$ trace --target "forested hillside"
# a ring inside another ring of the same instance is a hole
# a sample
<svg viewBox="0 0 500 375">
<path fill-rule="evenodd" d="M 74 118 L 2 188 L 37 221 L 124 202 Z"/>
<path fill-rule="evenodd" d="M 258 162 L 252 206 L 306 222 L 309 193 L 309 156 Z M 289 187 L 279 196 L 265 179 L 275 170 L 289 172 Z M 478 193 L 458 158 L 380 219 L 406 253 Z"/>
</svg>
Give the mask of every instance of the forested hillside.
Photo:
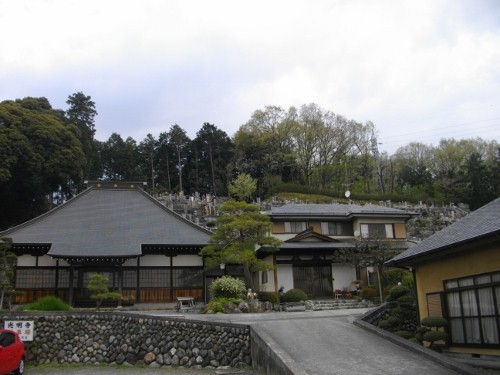
<svg viewBox="0 0 500 375">
<path fill-rule="evenodd" d="M 80 92 L 68 97 L 66 110 L 54 109 L 46 98 L 27 98 L 0 102 L 0 210 L 0 228 L 5 228 L 38 215 L 82 190 L 85 180 L 108 179 L 146 181 L 151 195 L 169 192 L 221 196 L 226 196 L 229 182 L 241 173 L 247 173 L 257 180 L 257 191 L 254 198 L 266 199 L 282 191 L 322 194 L 335 198 L 344 196 L 346 190 L 350 190 L 352 199 L 450 203 L 468 203 L 473 210 L 499 196 L 500 147 L 497 141 L 487 142 L 480 138 L 468 139 L 442 139 L 438 145 L 427 145 L 416 141 L 400 148 L 392 156 L 378 151 L 376 125 L 370 122 L 361 123 L 311 104 L 285 109 L 274 106 L 257 109 L 235 134 L 229 135 L 214 124 L 202 123 L 194 139 L 190 139 L 181 125 L 167 123 L 157 138 L 150 134 L 143 140 L 137 140 L 114 133 L 105 141 L 94 139 L 96 108 L 90 97 Z"/>
</svg>

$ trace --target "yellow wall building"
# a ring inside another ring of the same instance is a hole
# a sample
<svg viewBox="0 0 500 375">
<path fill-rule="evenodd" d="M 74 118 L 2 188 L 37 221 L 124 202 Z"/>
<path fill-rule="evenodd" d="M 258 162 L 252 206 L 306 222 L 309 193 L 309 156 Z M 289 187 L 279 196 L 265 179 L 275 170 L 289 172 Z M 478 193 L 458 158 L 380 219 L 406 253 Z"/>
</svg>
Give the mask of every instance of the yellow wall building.
<svg viewBox="0 0 500 375">
<path fill-rule="evenodd" d="M 500 197 L 453 224 L 389 261 L 387 265 L 411 269 L 414 273 L 418 299 L 420 319 L 429 316 L 441 316 L 447 319 L 449 339 L 447 345 L 448 352 L 461 353 L 477 356 L 500 356 Z"/>
</svg>

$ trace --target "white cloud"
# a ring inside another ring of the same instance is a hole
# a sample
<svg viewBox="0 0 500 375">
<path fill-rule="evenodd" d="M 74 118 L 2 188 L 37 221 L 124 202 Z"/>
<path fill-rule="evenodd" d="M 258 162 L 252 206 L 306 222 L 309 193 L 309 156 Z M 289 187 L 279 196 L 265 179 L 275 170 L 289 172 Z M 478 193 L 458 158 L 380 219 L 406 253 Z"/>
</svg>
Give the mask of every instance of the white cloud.
<svg viewBox="0 0 500 375">
<path fill-rule="evenodd" d="M 500 94 L 500 41 L 499 12 L 494 2 L 429 0 L 418 1 L 314 0 L 273 1 L 187 0 L 104 1 L 50 0 L 0 0 L 0 33 L 4 35 L 0 57 L 0 100 L 29 96 L 46 96 L 56 108 L 64 107 L 66 96 L 82 90 L 96 101 L 99 115 L 96 121 L 98 137 L 105 138 L 114 131 L 125 137 L 131 134 L 138 142 L 149 132 L 156 135 L 178 122 L 193 137 L 204 122 L 214 123 L 231 135 L 247 120 L 253 111 L 266 105 L 295 106 L 314 102 L 325 108 L 361 122 L 372 120 L 380 131 L 381 138 L 391 136 L 394 142 L 383 142 L 391 150 L 412 140 L 410 130 L 419 129 L 418 138 L 435 141 L 439 136 L 453 136 L 452 132 L 439 131 L 443 124 L 473 123 L 500 116 L 500 108 L 493 105 Z M 485 136 L 500 138 L 499 132 L 485 131 Z"/>
</svg>

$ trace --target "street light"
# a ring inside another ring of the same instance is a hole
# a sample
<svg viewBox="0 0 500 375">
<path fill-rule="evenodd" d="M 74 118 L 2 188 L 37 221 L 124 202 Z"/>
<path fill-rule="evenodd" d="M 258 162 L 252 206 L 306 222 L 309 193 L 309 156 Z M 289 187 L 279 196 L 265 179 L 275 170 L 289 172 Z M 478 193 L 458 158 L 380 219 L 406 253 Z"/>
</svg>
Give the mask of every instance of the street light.
<svg viewBox="0 0 500 375">
<path fill-rule="evenodd" d="M 224 263 L 220 263 L 220 268 L 222 271 L 225 276 L 226 274 L 226 264 Z"/>
</svg>

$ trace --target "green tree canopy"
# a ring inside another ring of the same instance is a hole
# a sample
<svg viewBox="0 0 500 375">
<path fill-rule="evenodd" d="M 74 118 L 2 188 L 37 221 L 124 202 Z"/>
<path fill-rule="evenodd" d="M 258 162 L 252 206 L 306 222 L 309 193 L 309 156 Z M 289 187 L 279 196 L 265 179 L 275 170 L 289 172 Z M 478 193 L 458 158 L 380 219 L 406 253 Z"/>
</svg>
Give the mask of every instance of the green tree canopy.
<svg viewBox="0 0 500 375">
<path fill-rule="evenodd" d="M 70 124 L 61 111 L 53 110 L 46 98 L 26 98 L 21 100 L 0 102 L 0 197 L 0 210 L 2 214 L 0 218 L 0 227 L 5 227 L 25 221 L 45 211 L 53 203 L 46 198 L 56 193 L 65 197 L 70 196 L 74 193 L 74 187 L 82 181 L 86 160 L 81 144 L 76 135 L 78 131 L 75 126 Z"/>
<path fill-rule="evenodd" d="M 281 241 L 267 234 L 271 232 L 272 224 L 269 217 L 259 212 L 258 206 L 244 202 L 228 201 L 221 206 L 219 210 L 219 215 L 217 219 L 217 229 L 210 239 L 209 244 L 201 250 L 200 255 L 206 258 L 206 268 L 218 267 L 220 263 L 243 264 L 245 278 L 249 286 L 253 288 L 252 272 L 271 269 L 273 267 L 256 256 L 256 248 L 263 246 L 269 252 L 278 250 L 278 246 Z"/>
<path fill-rule="evenodd" d="M 257 181 L 249 175 L 245 173 L 242 173 L 235 179 L 229 184 L 229 193 L 234 196 L 240 201 L 244 201 L 252 196 L 256 189 Z"/>
</svg>

